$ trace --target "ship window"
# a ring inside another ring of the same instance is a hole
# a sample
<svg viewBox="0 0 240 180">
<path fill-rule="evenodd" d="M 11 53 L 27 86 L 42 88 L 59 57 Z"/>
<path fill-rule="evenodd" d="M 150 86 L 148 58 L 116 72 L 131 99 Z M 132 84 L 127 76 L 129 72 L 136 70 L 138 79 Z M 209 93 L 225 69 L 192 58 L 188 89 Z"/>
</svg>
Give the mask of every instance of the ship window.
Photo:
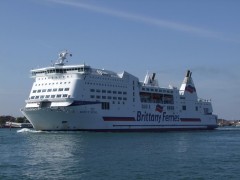
<svg viewBox="0 0 240 180">
<path fill-rule="evenodd" d="M 42 91 L 40 90 L 36 91 L 39 93 Z"/>
<path fill-rule="evenodd" d="M 111 90 L 108 90 L 107 93 L 111 93 Z"/>
<path fill-rule="evenodd" d="M 100 99 L 100 96 L 96 96 L 97 99 Z"/>
<path fill-rule="evenodd" d="M 106 99 L 106 96 L 102 96 L 102 99 Z"/>
<path fill-rule="evenodd" d="M 63 91 L 63 88 L 59 88 L 58 91 Z"/>
<path fill-rule="evenodd" d="M 95 98 L 95 96 L 93 95 L 91 95 L 90 98 Z"/>
<path fill-rule="evenodd" d="M 46 92 L 46 89 L 43 89 L 42 92 Z"/>
<path fill-rule="evenodd" d="M 117 100 L 117 97 L 113 97 L 114 100 Z"/>
<path fill-rule="evenodd" d="M 195 110 L 198 111 L 198 106 L 197 107 L 196 105 Z"/>
<path fill-rule="evenodd" d="M 36 96 L 35 99 L 39 99 L 39 96 Z"/>
<path fill-rule="evenodd" d="M 54 88 L 53 90 L 54 92 L 57 91 L 57 88 Z"/>
<path fill-rule="evenodd" d="M 49 98 L 50 96 L 51 95 L 46 95 L 45 98 Z"/>
<path fill-rule="evenodd" d="M 186 105 L 182 106 L 182 110 L 186 110 L 186 106 L 184 106 Z"/>
<path fill-rule="evenodd" d="M 67 94 L 63 94 L 63 97 L 67 97 Z"/>
<path fill-rule="evenodd" d="M 31 96 L 31 99 L 34 99 L 35 97 L 36 96 Z"/>
<path fill-rule="evenodd" d="M 106 90 L 102 90 L 102 93 L 106 93 Z"/>
<path fill-rule="evenodd" d="M 102 102 L 102 109 L 106 110 L 110 109 L 110 107 L 109 102 Z"/>
<path fill-rule="evenodd" d="M 118 91 L 118 94 L 122 94 L 122 92 L 120 91 Z"/>
<path fill-rule="evenodd" d="M 174 110 L 174 106 L 167 106 L 167 110 Z"/>
<path fill-rule="evenodd" d="M 118 97 L 118 100 L 122 100 L 122 97 Z"/>
<path fill-rule="evenodd" d="M 112 97 L 110 96 L 108 96 L 108 99 L 112 99 Z"/>
<path fill-rule="evenodd" d="M 204 108 L 204 114 L 210 114 L 209 111 L 209 109 L 208 108 Z"/>
<path fill-rule="evenodd" d="M 126 96 L 125 98 L 124 96 L 123 100 L 127 100 Z"/>
<path fill-rule="evenodd" d="M 128 94 L 126 93 L 128 92 L 123 92 L 124 95 Z"/>
<path fill-rule="evenodd" d="M 69 91 L 69 88 L 65 88 L 64 91 Z"/>
<path fill-rule="evenodd" d="M 61 94 L 59 94 L 58 93 L 57 98 L 60 98 L 61 96 Z"/>
<path fill-rule="evenodd" d="M 99 92 L 97 93 L 101 92 L 98 88 L 96 91 L 97 92 Z"/>
<path fill-rule="evenodd" d="M 51 98 L 55 98 L 55 95 L 51 95 Z"/>
<path fill-rule="evenodd" d="M 114 91 L 113 90 L 113 94 L 116 94 L 118 92 Z"/>
<path fill-rule="evenodd" d="M 33 93 L 36 93 L 36 90 L 33 90 Z"/>
<path fill-rule="evenodd" d="M 164 103 L 167 104 L 173 104 L 174 103 L 173 96 L 174 95 L 165 94 L 164 97 Z"/>
<path fill-rule="evenodd" d="M 44 97 L 45 96 L 40 96 L 40 99 L 43 99 Z"/>
<path fill-rule="evenodd" d="M 94 92 L 95 92 L 95 89 L 92 89 L 89 91 Z"/>
<path fill-rule="evenodd" d="M 51 92 L 52 90 L 53 89 L 48 89 L 47 92 Z"/>
</svg>

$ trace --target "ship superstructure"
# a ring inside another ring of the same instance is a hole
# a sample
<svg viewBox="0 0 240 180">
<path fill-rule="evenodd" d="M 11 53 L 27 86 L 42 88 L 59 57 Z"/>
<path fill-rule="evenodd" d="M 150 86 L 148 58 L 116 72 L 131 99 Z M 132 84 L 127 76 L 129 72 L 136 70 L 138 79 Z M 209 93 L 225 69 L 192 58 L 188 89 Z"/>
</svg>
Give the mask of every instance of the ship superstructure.
<svg viewBox="0 0 240 180">
<path fill-rule="evenodd" d="M 199 99 L 189 69 L 179 90 L 175 87 L 164 88 L 159 86 L 155 73 L 151 74 L 147 74 L 144 81 L 140 82 L 138 78 L 128 72 L 116 73 L 108 70 L 100 69 L 96 69 L 84 64 L 80 65 L 66 65 L 65 61 L 69 53 L 65 51 L 59 54 L 59 58 L 55 64 L 49 67 L 31 70 L 31 77 L 35 80 L 25 107 L 21 110 L 23 113 L 33 125 L 36 130 L 77 130 L 100 131 L 148 131 L 171 130 L 204 129 L 213 129 L 217 127 L 217 116 L 213 114 L 211 102 L 208 100 Z"/>
</svg>

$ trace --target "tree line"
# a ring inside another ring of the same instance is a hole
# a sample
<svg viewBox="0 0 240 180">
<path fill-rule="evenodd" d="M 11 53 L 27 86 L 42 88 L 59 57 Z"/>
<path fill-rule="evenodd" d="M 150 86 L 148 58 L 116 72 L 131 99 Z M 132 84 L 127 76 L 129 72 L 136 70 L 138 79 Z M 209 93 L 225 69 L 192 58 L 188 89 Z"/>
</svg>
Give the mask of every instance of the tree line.
<svg viewBox="0 0 240 180">
<path fill-rule="evenodd" d="M 19 117 L 5 116 L 0 116 L 0 126 L 6 125 L 5 124 L 7 121 L 19 123 L 29 123 L 29 122 L 26 117 Z"/>
</svg>

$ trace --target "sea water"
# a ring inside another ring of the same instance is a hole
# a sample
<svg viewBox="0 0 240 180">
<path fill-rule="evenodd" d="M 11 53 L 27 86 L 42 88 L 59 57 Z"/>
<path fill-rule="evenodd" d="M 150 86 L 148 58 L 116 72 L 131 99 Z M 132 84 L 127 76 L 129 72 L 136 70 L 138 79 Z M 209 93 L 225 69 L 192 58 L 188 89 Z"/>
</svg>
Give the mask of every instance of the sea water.
<svg viewBox="0 0 240 180">
<path fill-rule="evenodd" d="M 95 179 L 112 179 L 116 180 L 121 179 L 191 179 L 240 179 L 240 128 L 220 128 L 212 131 L 163 132 L 159 133 L 110 133 L 88 132 L 46 132 L 36 131 L 32 129 L 0 129 L 0 179 L 84 179 L 88 180 Z"/>
</svg>

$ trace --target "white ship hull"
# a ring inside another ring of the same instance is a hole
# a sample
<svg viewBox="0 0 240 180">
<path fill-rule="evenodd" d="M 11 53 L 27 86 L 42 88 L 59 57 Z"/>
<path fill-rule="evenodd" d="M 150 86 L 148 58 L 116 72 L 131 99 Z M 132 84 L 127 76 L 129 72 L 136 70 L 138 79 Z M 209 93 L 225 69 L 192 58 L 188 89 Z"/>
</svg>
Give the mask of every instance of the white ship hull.
<svg viewBox="0 0 240 180">
<path fill-rule="evenodd" d="M 84 110 L 78 107 L 71 108 L 47 108 L 26 110 L 22 110 L 23 114 L 29 119 L 33 126 L 36 130 L 59 131 L 67 130 L 72 131 L 77 131 L 75 130 L 84 131 L 157 131 L 180 130 L 202 130 L 213 129 L 217 128 L 216 119 L 211 119 L 187 118 L 180 118 L 176 121 L 168 120 L 157 120 L 153 119 L 145 120 L 140 120 L 136 115 L 125 117 L 122 116 L 112 117 L 105 116 L 103 117 L 98 113 L 96 111 Z M 161 114 L 166 114 L 166 111 Z"/>
</svg>

